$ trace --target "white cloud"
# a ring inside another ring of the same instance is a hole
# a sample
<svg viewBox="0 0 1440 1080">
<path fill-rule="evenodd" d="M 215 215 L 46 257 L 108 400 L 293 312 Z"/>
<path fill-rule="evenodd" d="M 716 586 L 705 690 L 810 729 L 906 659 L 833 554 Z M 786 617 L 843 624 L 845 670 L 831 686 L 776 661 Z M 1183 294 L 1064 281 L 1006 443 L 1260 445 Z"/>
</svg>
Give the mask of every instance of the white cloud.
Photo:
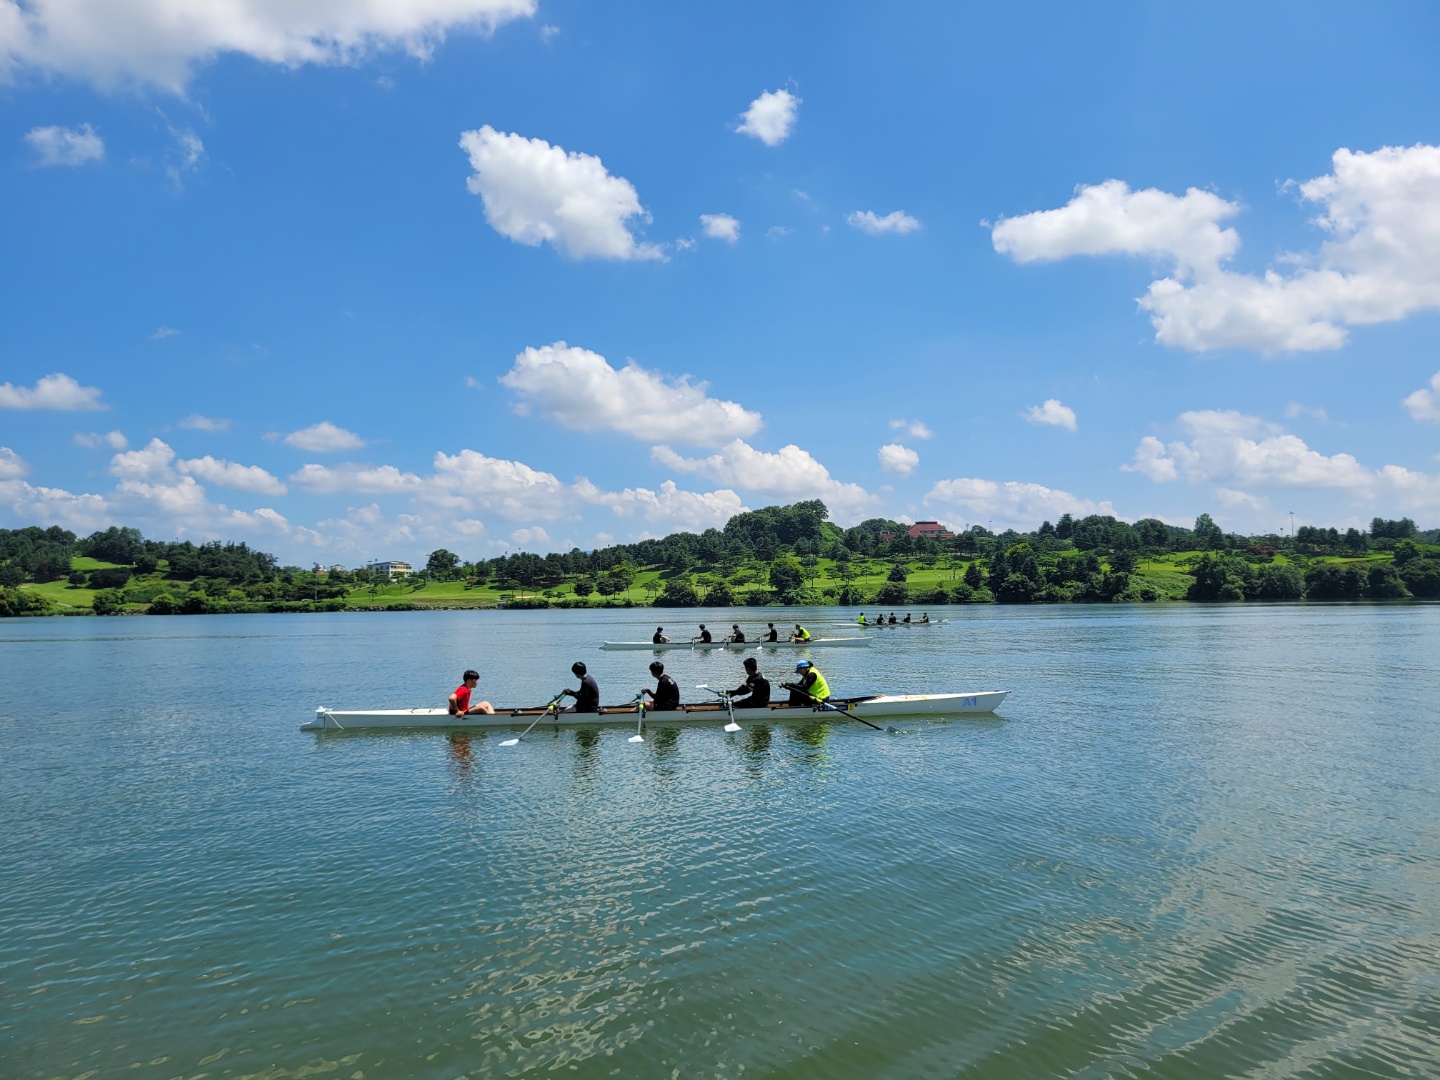
<svg viewBox="0 0 1440 1080">
<path fill-rule="evenodd" d="M 103 446 L 116 450 L 125 450 L 128 446 L 128 440 L 120 430 L 113 430 L 105 434 L 93 433 L 75 433 L 73 437 L 75 444 L 87 448 L 94 449 Z"/>
<path fill-rule="evenodd" d="M 86 411 L 101 411 L 109 407 L 100 401 L 101 391 L 95 387 L 83 387 L 74 379 L 62 373 L 56 373 L 40 378 L 33 389 L 14 385 L 8 382 L 0 383 L 0 408 L 27 410 Z"/>
<path fill-rule="evenodd" d="M 197 413 L 191 413 L 177 424 L 182 429 L 221 433 L 228 431 L 232 422 L 228 419 L 210 418 Z"/>
<path fill-rule="evenodd" d="M 1077 430 L 1076 414 L 1072 409 L 1064 405 L 1057 399 L 1047 399 L 1042 405 L 1030 407 L 1023 416 L 1028 422 L 1061 427 L 1073 432 Z"/>
<path fill-rule="evenodd" d="M 1132 191 L 1123 181 L 1111 179 L 1097 185 L 1080 187 L 1070 202 L 1061 208 L 1002 219 L 992 227 L 993 248 L 1021 263 L 1052 261 L 1079 255 L 1127 254 L 1170 258 L 1187 274 L 1198 268 L 1213 268 L 1239 250 L 1239 235 L 1232 229 L 1222 229 L 1218 223 L 1238 214 L 1240 207 L 1211 193 L 1192 188 L 1181 198 L 1155 189 Z"/>
<path fill-rule="evenodd" d="M 513 520 L 536 519 L 552 520 L 576 514 L 577 508 L 567 487 L 553 474 L 532 468 L 522 462 L 493 458 L 470 449 L 463 449 L 453 456 L 438 451 L 434 459 L 435 474 L 428 480 L 424 498 L 439 505 L 465 509 L 487 509 Z"/>
<path fill-rule="evenodd" d="M 365 441 L 355 434 L 334 424 L 327 420 L 286 435 L 282 441 L 287 445 L 301 450 L 313 452 L 331 452 L 361 448 L 366 445 Z"/>
<path fill-rule="evenodd" d="M 357 464 L 344 464 L 332 467 L 311 463 L 287 477 L 290 483 L 313 494 L 325 494 L 341 492 L 384 494 L 397 494 L 419 491 L 422 481 L 416 474 L 403 472 L 391 465 L 374 466 Z"/>
<path fill-rule="evenodd" d="M 1440 423 L 1440 371 L 1431 378 L 1428 388 L 1418 389 L 1407 396 L 1403 403 L 1413 419 L 1417 421 L 1427 421 Z"/>
<path fill-rule="evenodd" d="M 919 464 L 919 455 L 914 450 L 897 443 L 882 445 L 877 454 L 881 467 L 885 472 L 901 476 L 910 476 Z"/>
<path fill-rule="evenodd" d="M 178 329 L 164 325 L 161 325 L 156 328 L 149 337 L 153 340 L 161 340 L 178 335 L 182 332 Z"/>
<path fill-rule="evenodd" d="M 766 238 L 773 241 L 779 240 L 793 233 L 793 229 L 785 226 L 777 225 L 773 225 L 766 230 Z"/>
<path fill-rule="evenodd" d="M 638 513 L 651 523 L 663 522 L 672 530 L 699 532 L 711 527 L 720 528 L 732 517 L 746 509 L 738 495 L 732 490 L 724 489 L 708 492 L 680 491 L 674 481 L 664 481 L 656 492 L 646 488 L 628 488 L 618 492 L 602 492 L 584 479 L 576 483 L 576 491 L 580 498 L 591 504 L 610 507 L 617 516 L 630 517 Z"/>
<path fill-rule="evenodd" d="M 1349 453 L 1324 454 L 1309 447 L 1302 439 L 1256 417 L 1232 411 L 1198 411 L 1181 414 L 1177 424 L 1188 437 L 1166 443 L 1147 435 L 1136 450 L 1133 464 L 1121 467 L 1163 482 L 1182 478 L 1192 484 L 1213 484 L 1227 491 L 1263 489 L 1292 491 L 1306 489 L 1343 493 L 1356 502 L 1371 504 L 1377 512 L 1392 512 L 1391 506 L 1425 514 L 1440 514 L 1440 475 L 1421 473 L 1394 464 L 1369 469 Z"/>
<path fill-rule="evenodd" d="M 205 149 L 202 140 L 190 129 L 179 130 L 171 129 L 176 144 L 168 153 L 166 159 L 166 175 L 175 191 L 183 190 L 185 175 L 198 170 L 205 157 Z"/>
<path fill-rule="evenodd" d="M 687 375 L 673 380 L 630 361 L 618 371 L 601 355 L 560 341 L 540 348 L 529 347 L 517 356 L 512 369 L 499 381 L 548 418 L 567 428 L 584 431 L 611 430 L 649 441 L 669 441 L 689 445 L 712 446 L 754 434 L 762 425 L 762 416 L 735 403 L 708 397 L 706 382 L 691 382 Z"/>
<path fill-rule="evenodd" d="M 923 499 L 926 504 L 939 503 L 966 508 L 975 520 L 982 518 L 993 522 L 996 529 L 1013 528 L 1027 530 L 1035 529 L 1042 520 L 1054 520 L 1067 512 L 1078 518 L 1094 514 L 1120 516 L 1109 501 L 1095 502 L 1079 498 L 1065 491 L 1033 483 L 1012 481 L 998 482 L 976 478 L 957 478 L 936 483 Z"/>
<path fill-rule="evenodd" d="M 92 494 L 74 494 L 63 489 L 33 486 L 21 479 L 0 480 L 0 502 L 10 507 L 20 520 L 45 526 L 58 525 L 81 534 L 93 531 L 110 523 L 108 500 L 101 496 Z"/>
<path fill-rule="evenodd" d="M 204 482 L 237 490 L 270 495 L 284 495 L 287 491 L 286 486 L 274 476 L 260 466 L 246 466 L 207 455 L 201 458 L 180 460 L 175 467 L 182 474 L 193 476 Z"/>
<path fill-rule="evenodd" d="M 872 235 L 894 234 L 903 235 L 919 229 L 921 223 L 915 218 L 899 210 L 878 217 L 872 210 L 851 212 L 846 219 L 848 224 Z"/>
<path fill-rule="evenodd" d="M 14 451 L 10 447 L 0 446 L 0 481 L 11 481 L 21 479 L 28 474 L 29 468 L 26 462 Z"/>
<path fill-rule="evenodd" d="M 1308 416 L 1322 422 L 1328 422 L 1328 415 L 1324 407 L 1312 407 L 1296 402 L 1291 402 L 1286 405 L 1285 415 L 1289 420 L 1301 416 Z"/>
<path fill-rule="evenodd" d="M 875 503 L 874 497 L 858 484 L 836 481 L 824 466 L 798 446 L 790 444 L 773 453 L 758 451 L 742 440 L 735 439 L 711 456 L 698 459 L 684 458 L 665 445 L 654 446 L 651 456 L 656 462 L 679 471 L 701 474 L 728 486 L 764 494 L 797 499 L 821 498 L 837 518 L 847 517 Z"/>
<path fill-rule="evenodd" d="M 798 107 L 803 101 L 785 89 L 765 92 L 752 101 L 736 131 L 756 138 L 771 147 L 777 146 L 789 136 L 796 121 Z"/>
<path fill-rule="evenodd" d="M 537 526 L 514 530 L 510 535 L 512 542 L 519 547 L 534 546 L 545 548 L 549 546 L 551 541 L 548 533 L 543 527 Z"/>
<path fill-rule="evenodd" d="M 36 164 L 43 167 L 56 166 L 79 166 L 92 161 L 102 161 L 106 154 L 103 140 L 90 124 L 86 123 L 77 128 L 68 128 L 57 126 L 36 127 L 27 132 L 23 139 L 37 154 Z"/>
<path fill-rule="evenodd" d="M 25 3 L 0 0 L 0 78 L 13 70 L 32 69 L 84 79 L 106 88 L 127 83 L 150 84 L 181 94 L 195 67 L 225 53 L 238 53 L 263 62 L 295 67 L 306 64 L 350 64 L 380 50 L 399 49 L 423 59 L 452 31 L 490 33 L 500 24 L 535 13 L 535 0 L 366 0 L 362 3 L 338 3 L 331 0 L 229 0 L 223 4 L 210 0 L 40 0 Z"/>
<path fill-rule="evenodd" d="M 170 466 L 175 457 L 171 447 L 158 438 L 153 438 L 145 447 L 133 451 L 118 453 L 112 457 L 109 472 L 123 481 L 152 481 L 174 478 Z"/>
<path fill-rule="evenodd" d="M 921 421 L 908 421 L 904 419 L 894 419 L 889 422 L 890 429 L 906 431 L 912 438 L 927 440 L 934 438 L 934 431 Z"/>
<path fill-rule="evenodd" d="M 1083 189 L 1067 207 L 1000 221 L 991 232 L 995 249 L 1023 262 L 1088 254 L 1126 253 L 1168 258 L 1175 262 L 1172 275 L 1153 282 L 1138 304 L 1150 313 L 1159 343 L 1197 351 L 1240 347 L 1266 353 L 1340 348 L 1348 340 L 1348 327 L 1398 320 L 1416 312 L 1440 308 L 1440 147 L 1418 144 L 1412 147 L 1385 147 L 1370 153 L 1338 149 L 1332 157 L 1333 173 L 1292 186 L 1303 199 L 1322 208 L 1313 222 L 1330 237 L 1313 252 L 1282 254 L 1277 261 L 1297 267 L 1287 275 L 1270 268 L 1261 275 L 1237 273 L 1223 268 L 1239 247 L 1238 235 L 1218 224 L 1238 212 L 1238 205 L 1192 188 L 1183 199 L 1154 190 L 1132 192 L 1118 180 Z"/>
<path fill-rule="evenodd" d="M 741 223 L 731 215 L 723 213 L 717 214 L 703 214 L 699 216 L 705 235 L 712 238 L 724 240 L 732 244 L 738 242 Z"/>
<path fill-rule="evenodd" d="M 459 145 L 468 154 L 474 174 L 467 179 L 467 189 L 482 198 L 486 219 L 494 230 L 512 241 L 534 247 L 547 242 L 571 258 L 638 259 L 663 259 L 663 252 L 654 244 L 638 243 L 627 225 L 633 219 L 650 222 L 633 185 L 627 179 L 610 175 L 598 157 L 582 153 L 569 153 L 540 139 L 499 132 L 487 125 L 461 134 Z"/>
</svg>

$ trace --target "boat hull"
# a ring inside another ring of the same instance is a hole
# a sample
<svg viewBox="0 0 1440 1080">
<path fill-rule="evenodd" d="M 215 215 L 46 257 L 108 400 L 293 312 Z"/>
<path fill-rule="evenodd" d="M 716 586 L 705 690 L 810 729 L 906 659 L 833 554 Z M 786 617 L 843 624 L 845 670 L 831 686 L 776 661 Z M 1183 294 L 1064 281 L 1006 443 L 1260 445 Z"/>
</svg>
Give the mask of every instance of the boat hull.
<svg viewBox="0 0 1440 1080">
<path fill-rule="evenodd" d="M 683 641 L 657 644 L 652 642 L 606 641 L 599 647 L 603 650 L 647 650 L 651 651 L 682 650 L 696 651 L 726 649 L 737 651 L 752 649 L 797 649 L 815 647 L 861 647 L 870 645 L 870 640 L 863 637 L 843 637 L 839 638 L 818 638 L 805 642 L 775 641 L 753 641 L 737 642 L 715 641 L 707 643 Z"/>
<path fill-rule="evenodd" d="M 578 714 L 569 709 L 547 716 L 543 708 L 501 709 L 494 715 L 451 716 L 446 709 L 421 708 L 404 710 L 347 711 L 318 708 L 312 720 L 300 726 L 303 731 L 336 731 L 423 728 L 453 729 L 524 728 L 543 715 L 542 726 L 586 727 L 603 725 L 634 726 L 638 718 L 635 704 L 605 708 L 601 713 Z M 899 717 L 947 717 L 993 714 L 1010 691 L 914 695 L 881 695 L 833 700 L 832 704 L 849 716 L 867 719 Z M 841 718 L 835 710 L 778 704 L 758 709 L 735 708 L 734 719 L 743 723 L 792 723 Z M 722 701 L 685 704 L 678 711 L 646 712 L 647 724 L 666 726 L 728 722 L 729 713 Z"/>
</svg>

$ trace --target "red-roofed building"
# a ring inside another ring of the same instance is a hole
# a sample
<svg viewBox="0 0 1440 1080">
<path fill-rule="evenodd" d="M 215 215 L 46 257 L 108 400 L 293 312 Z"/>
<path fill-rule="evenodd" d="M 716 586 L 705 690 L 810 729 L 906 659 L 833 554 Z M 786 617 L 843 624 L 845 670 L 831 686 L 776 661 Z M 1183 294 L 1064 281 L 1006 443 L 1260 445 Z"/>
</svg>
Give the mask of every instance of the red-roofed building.
<svg viewBox="0 0 1440 1080">
<path fill-rule="evenodd" d="M 913 538 L 923 537 L 934 540 L 943 540 L 953 538 L 954 534 L 946 529 L 938 521 L 918 521 L 908 529 L 908 535 Z"/>
</svg>

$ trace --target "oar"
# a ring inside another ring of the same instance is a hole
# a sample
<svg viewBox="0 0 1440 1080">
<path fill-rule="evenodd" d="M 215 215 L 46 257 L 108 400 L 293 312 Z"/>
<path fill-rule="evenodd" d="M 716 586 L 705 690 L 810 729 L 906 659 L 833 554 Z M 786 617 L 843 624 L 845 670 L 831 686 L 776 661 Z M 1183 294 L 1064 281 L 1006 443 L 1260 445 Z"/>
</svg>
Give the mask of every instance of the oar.
<svg viewBox="0 0 1440 1080">
<path fill-rule="evenodd" d="M 697 684 L 697 689 L 703 689 L 721 698 L 726 704 L 729 717 L 729 722 L 725 725 L 723 730 L 733 733 L 742 729 L 735 719 L 732 699 L 730 694 L 726 692 L 715 691 L 706 684 Z"/>
<path fill-rule="evenodd" d="M 884 730 L 898 735 L 899 730 L 891 726 L 882 728 L 861 717 L 828 702 L 820 699 L 798 687 L 794 687 L 798 692 L 812 701 L 819 709 L 833 711 L 858 721 L 878 731 Z"/>
<path fill-rule="evenodd" d="M 644 718 L 645 708 L 643 694 L 637 694 L 635 700 L 638 716 L 636 733 L 627 740 L 631 743 L 643 742 L 644 738 L 641 732 Z"/>
<path fill-rule="evenodd" d="M 564 696 L 563 690 L 551 700 L 540 714 L 520 735 L 514 738 L 501 741 L 500 746 L 511 746 L 515 745 L 547 716 Z"/>
</svg>

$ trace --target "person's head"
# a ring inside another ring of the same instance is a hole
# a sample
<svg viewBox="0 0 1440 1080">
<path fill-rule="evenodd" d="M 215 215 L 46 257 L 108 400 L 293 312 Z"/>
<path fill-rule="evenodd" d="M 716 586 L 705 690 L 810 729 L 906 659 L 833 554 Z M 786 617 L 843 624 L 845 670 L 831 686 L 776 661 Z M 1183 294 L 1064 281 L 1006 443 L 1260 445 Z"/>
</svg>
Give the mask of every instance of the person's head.
<svg viewBox="0 0 1440 1080">
<path fill-rule="evenodd" d="M 658 661 L 652 661 L 649 666 L 649 670 L 653 677 L 658 677 L 664 673 L 664 666 L 662 662 Z"/>
<path fill-rule="evenodd" d="M 743 660 L 743 665 L 748 672 L 752 673 L 756 672 L 758 665 L 756 659 L 753 657 L 748 657 Z"/>
<path fill-rule="evenodd" d="M 796 632 L 802 629 L 801 625 L 797 622 L 795 625 Z"/>
<path fill-rule="evenodd" d="M 769 629 L 774 629 L 775 625 L 773 622 L 769 622 L 767 625 Z"/>
<path fill-rule="evenodd" d="M 577 661 L 573 664 L 571 669 L 572 673 L 578 677 L 582 677 L 586 675 L 587 671 L 586 665 L 582 662 Z"/>
<path fill-rule="evenodd" d="M 732 624 L 732 629 L 735 630 L 739 630 L 738 624 Z"/>
<path fill-rule="evenodd" d="M 657 626 L 656 634 L 657 633 L 663 633 L 663 627 L 659 627 Z"/>
<path fill-rule="evenodd" d="M 798 661 L 795 667 L 796 672 L 801 673 L 808 671 L 812 666 L 811 661 L 806 660 Z"/>
<path fill-rule="evenodd" d="M 464 671 L 462 681 L 467 684 L 474 683 L 478 683 L 479 677 L 479 673 L 472 669 Z"/>
<path fill-rule="evenodd" d="M 705 624 L 701 623 L 703 624 L 699 624 L 699 629 L 704 630 L 705 628 Z"/>
</svg>

